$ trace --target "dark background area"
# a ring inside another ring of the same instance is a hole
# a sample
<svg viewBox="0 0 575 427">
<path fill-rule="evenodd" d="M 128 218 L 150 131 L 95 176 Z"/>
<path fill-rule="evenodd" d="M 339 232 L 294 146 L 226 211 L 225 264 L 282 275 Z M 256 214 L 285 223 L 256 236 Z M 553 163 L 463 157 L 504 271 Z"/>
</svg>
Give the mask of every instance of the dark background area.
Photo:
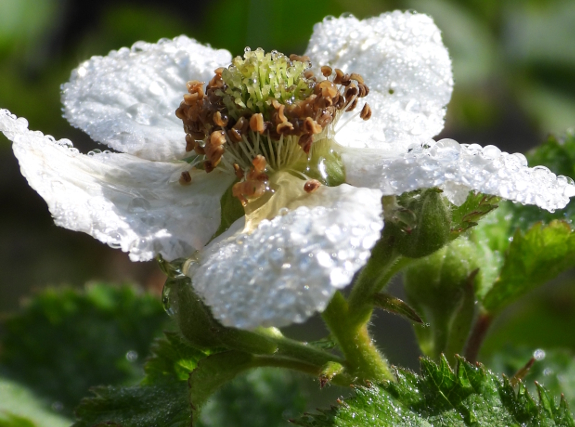
<svg viewBox="0 0 575 427">
<path fill-rule="evenodd" d="M 396 9 L 412 9 L 430 14 L 441 29 L 453 61 L 455 89 L 442 135 L 464 143 L 495 144 L 508 151 L 525 151 L 542 140 L 548 131 L 562 133 L 575 124 L 575 2 L 568 0 L 223 0 L 216 1 L 181 0 L 104 0 L 97 2 L 73 0 L 0 0 L 0 106 L 28 119 L 31 128 L 59 138 L 70 138 L 84 153 L 98 145 L 81 132 L 69 126 L 61 116 L 59 85 L 67 80 L 72 69 L 92 55 L 101 55 L 140 40 L 151 42 L 184 34 L 215 47 L 228 49 L 235 55 L 242 53 L 245 46 L 276 49 L 285 53 L 303 53 L 314 24 L 327 15 L 338 16 L 347 11 L 361 18 Z M 16 311 L 20 300 L 34 290 L 47 285 L 69 284 L 78 287 L 90 280 L 134 281 L 159 294 L 165 278 L 155 263 L 131 263 L 125 253 L 109 248 L 86 235 L 58 228 L 54 225 L 44 202 L 26 183 L 21 175 L 7 139 L 0 137 L 0 312 Z M 414 336 L 407 322 L 382 312 L 376 320 L 380 345 L 386 350 L 392 362 L 415 366 L 417 353 Z M 299 336 L 305 329 L 294 326 L 289 332 Z M 401 293 L 400 285 L 392 288 Z"/>
</svg>

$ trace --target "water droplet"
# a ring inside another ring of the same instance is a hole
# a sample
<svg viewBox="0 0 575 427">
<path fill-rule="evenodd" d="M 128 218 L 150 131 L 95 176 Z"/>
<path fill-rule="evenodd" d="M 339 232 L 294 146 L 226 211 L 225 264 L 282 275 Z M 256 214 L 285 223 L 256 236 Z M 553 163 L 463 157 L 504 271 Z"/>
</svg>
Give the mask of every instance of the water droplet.
<svg viewBox="0 0 575 427">
<path fill-rule="evenodd" d="M 54 401 L 51 405 L 52 410 L 56 411 L 57 412 L 61 412 L 64 408 L 64 407 L 63 403 L 58 401 Z"/>
<path fill-rule="evenodd" d="M 162 302 L 164 309 L 169 316 L 172 316 L 178 313 L 176 293 L 177 288 L 180 284 L 181 281 L 170 278 L 169 277 L 166 281 L 162 290 Z"/>
<path fill-rule="evenodd" d="M 127 352 L 125 356 L 127 361 L 132 362 L 132 363 L 136 361 L 138 361 L 137 360 L 139 356 L 137 352 L 133 350 L 131 350 Z"/>
<path fill-rule="evenodd" d="M 131 213 L 143 213 L 147 212 L 150 208 L 151 206 L 149 202 L 145 199 L 140 197 L 139 197 L 132 199 L 129 203 L 128 208 L 128 212 Z"/>
<path fill-rule="evenodd" d="M 543 360 L 546 356 L 546 355 L 545 351 L 541 349 L 538 349 L 534 351 L 533 356 L 535 360 L 539 361 Z"/>
<path fill-rule="evenodd" d="M 136 103 L 127 108 L 126 111 L 129 117 L 139 124 L 148 125 L 151 123 L 151 120 L 155 114 L 154 109 L 150 105 L 141 103 Z"/>
</svg>

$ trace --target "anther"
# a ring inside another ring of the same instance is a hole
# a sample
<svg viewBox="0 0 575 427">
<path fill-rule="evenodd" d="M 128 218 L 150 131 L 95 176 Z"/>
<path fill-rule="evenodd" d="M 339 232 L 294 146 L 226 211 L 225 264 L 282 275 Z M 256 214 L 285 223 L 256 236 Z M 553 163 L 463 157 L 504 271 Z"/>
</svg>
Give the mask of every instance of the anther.
<svg viewBox="0 0 575 427">
<path fill-rule="evenodd" d="M 300 137 L 298 143 L 302 149 L 306 154 L 309 154 L 313 141 L 313 135 L 309 134 L 305 134 Z"/>
<path fill-rule="evenodd" d="M 183 95 L 184 101 L 187 105 L 191 106 L 195 104 L 200 98 L 200 97 L 199 93 L 188 93 Z"/>
<path fill-rule="evenodd" d="M 253 166 L 255 171 L 259 173 L 264 171 L 266 167 L 267 163 L 265 157 L 260 154 L 259 154 L 252 160 L 252 164 Z"/>
<path fill-rule="evenodd" d="M 362 98 L 368 95 L 369 93 L 369 88 L 367 85 L 360 83 L 358 84 L 359 92 L 359 97 Z"/>
<path fill-rule="evenodd" d="M 214 114 L 213 119 L 214 123 L 218 126 L 223 127 L 227 126 L 228 120 L 228 118 L 224 115 L 223 117 L 220 111 L 218 111 Z"/>
<path fill-rule="evenodd" d="M 323 130 L 321 126 L 314 120 L 310 117 L 307 117 L 304 122 L 304 126 L 303 126 L 306 133 L 311 134 L 319 134 Z"/>
<path fill-rule="evenodd" d="M 187 185 L 191 184 L 192 180 L 190 173 L 187 171 L 183 171 L 185 172 L 182 172 L 179 179 L 179 183 L 182 185 Z"/>
<path fill-rule="evenodd" d="M 195 141 L 194 148 L 193 148 L 195 152 L 199 155 L 204 155 L 206 154 L 204 148 L 205 147 L 202 147 L 198 141 Z"/>
<path fill-rule="evenodd" d="M 343 79 L 344 75 L 343 71 L 339 69 L 335 69 L 335 74 L 336 74 L 334 78 L 333 83 L 337 84 L 341 84 Z"/>
<path fill-rule="evenodd" d="M 249 127 L 249 123 L 247 119 L 246 118 L 242 116 L 242 118 L 241 116 L 233 127 L 233 129 L 237 130 L 241 133 L 243 133 L 247 131 Z"/>
<path fill-rule="evenodd" d="M 355 96 L 359 93 L 359 89 L 354 85 L 352 85 L 346 90 L 345 95 L 346 100 L 349 102 L 350 99 Z"/>
<path fill-rule="evenodd" d="M 265 130 L 264 121 L 263 115 L 260 113 L 256 113 L 251 116 L 249 124 L 252 131 L 257 132 L 263 134 L 264 130 Z"/>
<path fill-rule="evenodd" d="M 345 111 L 348 112 L 352 111 L 357 106 L 358 102 L 358 99 L 357 96 Z"/>
<path fill-rule="evenodd" d="M 351 78 L 349 74 L 345 74 L 341 79 L 341 84 L 345 86 L 348 86 L 351 82 Z"/>
<path fill-rule="evenodd" d="M 366 103 L 362 109 L 360 113 L 360 117 L 364 120 L 369 120 L 371 116 L 372 112 L 371 109 L 367 103 Z"/>
<path fill-rule="evenodd" d="M 364 83 L 364 80 L 362 76 L 356 73 L 351 73 L 350 78 L 352 80 L 354 80 L 359 83 L 362 84 Z"/>
<path fill-rule="evenodd" d="M 306 191 L 308 193 L 312 193 L 318 189 L 321 185 L 321 184 L 318 180 L 314 179 L 309 179 L 304 185 L 304 191 Z"/>
<path fill-rule="evenodd" d="M 186 149 L 185 147 L 186 152 L 190 152 L 194 149 L 196 141 L 192 137 L 190 134 L 186 134 L 185 138 L 186 144 Z"/>
<path fill-rule="evenodd" d="M 197 80 L 191 80 L 193 81 L 189 81 L 186 83 L 187 89 L 190 94 L 194 93 L 198 93 L 199 90 L 201 90 L 203 94 L 203 82 L 201 82 Z"/>
<path fill-rule="evenodd" d="M 277 133 L 281 135 L 282 134 L 287 134 L 294 129 L 294 128 L 293 124 L 287 121 L 277 125 L 276 130 Z"/>
<path fill-rule="evenodd" d="M 321 71 L 324 77 L 329 77 L 332 73 L 332 68 L 324 65 L 324 66 L 321 67 Z"/>
<path fill-rule="evenodd" d="M 331 98 L 335 97 L 338 92 L 336 88 L 333 83 L 328 80 L 325 80 L 319 84 L 319 88 L 321 89 L 321 93 L 324 98 Z"/>
<path fill-rule="evenodd" d="M 311 79 L 315 77 L 315 76 L 312 70 L 305 70 L 303 74 L 306 79 Z"/>
<path fill-rule="evenodd" d="M 243 139 L 242 138 L 240 131 L 236 129 L 233 128 L 228 131 L 228 135 L 231 141 L 235 142 L 239 142 Z"/>
<path fill-rule="evenodd" d="M 218 147 L 224 144 L 226 141 L 225 137 L 222 131 L 214 131 L 210 136 L 210 144 L 214 147 Z"/>
<path fill-rule="evenodd" d="M 310 62 L 310 58 L 308 56 L 304 55 L 305 56 L 300 56 L 296 54 L 291 54 L 289 57 L 290 60 L 293 61 L 306 62 Z"/>
</svg>

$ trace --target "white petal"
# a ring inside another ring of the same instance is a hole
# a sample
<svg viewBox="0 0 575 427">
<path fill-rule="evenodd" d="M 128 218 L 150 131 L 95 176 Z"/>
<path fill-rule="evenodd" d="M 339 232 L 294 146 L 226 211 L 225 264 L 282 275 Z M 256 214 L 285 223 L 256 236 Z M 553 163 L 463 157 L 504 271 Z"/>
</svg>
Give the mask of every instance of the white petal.
<svg viewBox="0 0 575 427">
<path fill-rule="evenodd" d="M 243 233 L 209 246 L 197 265 L 188 272 L 195 288 L 212 310 L 214 316 L 227 326 L 249 329 L 259 326 L 283 326 L 295 322 L 303 322 L 315 312 L 324 309 L 335 291 L 348 285 L 357 271 L 365 264 L 370 255 L 370 250 L 378 239 L 383 225 L 381 201 L 381 193 L 376 190 L 354 188 L 344 184 L 336 188 L 322 187 L 309 196 L 310 205 L 315 207 L 300 206 L 272 219 L 262 221 L 252 234 Z"/>
<path fill-rule="evenodd" d="M 329 65 L 349 73 L 354 72 L 361 74 L 370 89 L 369 95 L 364 99 L 372 108 L 372 117 L 366 123 L 357 116 L 337 133 L 337 141 L 344 146 L 379 148 L 383 145 L 390 144 L 406 146 L 413 142 L 433 137 L 441 131 L 444 123 L 445 107 L 450 100 L 453 83 L 450 58 L 441 38 L 440 32 L 430 17 L 417 13 L 396 11 L 361 21 L 353 17 L 328 18 L 316 25 L 306 53 L 316 66 Z M 356 113 L 363 107 L 361 102 L 355 112 Z M 340 123 L 347 121 L 345 114 Z"/>
<path fill-rule="evenodd" d="M 84 130 L 94 139 L 120 151 L 151 160 L 171 160 L 185 156 L 185 135 L 182 122 L 175 117 L 175 112 L 187 90 L 186 81 L 199 80 L 208 83 L 216 68 L 227 65 L 231 60 L 230 52 L 223 50 L 214 50 L 182 35 L 173 40 L 164 39 L 155 44 L 136 42 L 131 49 L 125 48 L 111 52 L 105 57 L 95 56 L 83 63 L 72 72 L 70 81 L 62 86 L 62 99 L 65 107 L 64 114 L 71 124 Z"/>
<path fill-rule="evenodd" d="M 106 153 L 83 155 L 74 148 L 69 140 L 55 141 L 52 137 L 27 130 L 27 120 L 10 115 L 7 110 L 0 110 L 0 130 L 13 142 L 13 150 L 19 161 L 21 170 L 31 186 L 45 199 L 57 225 L 73 230 L 86 232 L 101 241 L 129 253 L 132 261 L 146 261 L 158 254 L 169 260 L 188 256 L 205 245 L 220 225 L 220 198 L 234 178 L 216 171 L 208 174 L 202 171 L 191 171 L 192 183 L 186 186 L 180 185 L 178 181 L 181 172 L 190 168 L 185 162 L 153 162 L 122 153 Z"/>
<path fill-rule="evenodd" d="M 346 168 L 346 181 L 353 185 L 380 189 L 384 195 L 400 194 L 422 188 L 441 187 L 453 203 L 462 204 L 470 190 L 502 197 L 506 199 L 525 204 L 533 204 L 548 210 L 563 208 L 569 203 L 569 198 L 575 196 L 575 187 L 572 179 L 554 174 L 544 167 L 540 166 L 528 169 L 526 157 L 519 153 L 511 154 L 500 151 L 496 146 L 462 145 L 451 139 L 444 139 L 436 143 L 431 140 L 426 145 L 415 147 L 409 152 L 399 156 L 391 157 L 377 150 L 348 149 L 343 152 L 342 159 Z"/>
</svg>

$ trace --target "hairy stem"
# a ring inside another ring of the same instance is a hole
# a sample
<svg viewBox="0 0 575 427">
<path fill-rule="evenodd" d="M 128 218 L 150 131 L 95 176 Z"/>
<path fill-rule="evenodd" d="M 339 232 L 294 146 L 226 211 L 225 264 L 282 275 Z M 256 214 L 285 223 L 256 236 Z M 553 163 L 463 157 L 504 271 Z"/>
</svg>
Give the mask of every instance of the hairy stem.
<svg viewBox="0 0 575 427">
<path fill-rule="evenodd" d="M 350 375 L 356 377 L 360 382 L 364 380 L 376 381 L 387 380 L 395 380 L 383 355 L 377 350 L 369 334 L 366 322 L 362 324 L 357 324 L 349 315 L 349 306 L 342 294 L 338 292 L 334 296 L 327 308 L 322 315 L 325 322 L 344 355 L 346 360 L 345 364 Z M 370 311 L 368 318 L 372 315 Z"/>
</svg>

